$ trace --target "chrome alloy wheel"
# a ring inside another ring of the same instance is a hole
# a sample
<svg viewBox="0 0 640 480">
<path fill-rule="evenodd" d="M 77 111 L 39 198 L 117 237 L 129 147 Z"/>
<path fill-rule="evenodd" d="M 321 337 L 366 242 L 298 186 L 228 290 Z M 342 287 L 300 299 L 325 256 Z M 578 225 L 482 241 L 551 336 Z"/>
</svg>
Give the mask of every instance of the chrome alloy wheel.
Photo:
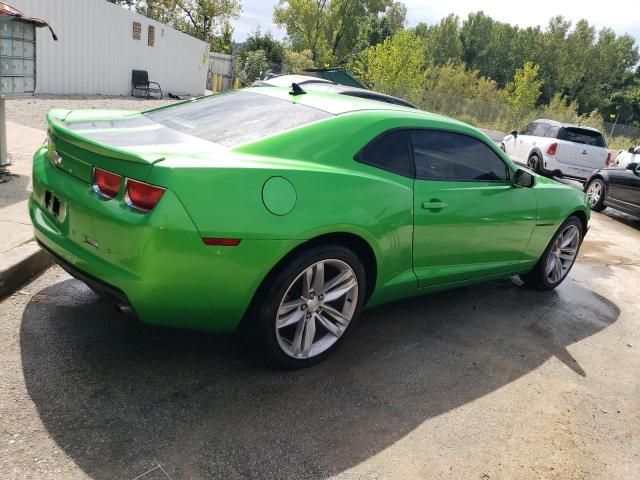
<svg viewBox="0 0 640 480">
<path fill-rule="evenodd" d="M 336 259 L 326 259 L 313 264 L 297 276 L 288 288 L 277 310 L 275 327 L 278 344 L 284 353 L 293 358 L 310 358 L 318 355 L 330 348 L 344 333 L 352 319 L 357 305 L 358 293 L 358 281 L 354 271 L 346 262 Z"/>
<path fill-rule="evenodd" d="M 551 250 L 548 255 L 545 273 L 549 282 L 553 284 L 560 281 L 567 273 L 575 261 L 578 251 L 580 239 L 580 232 L 577 226 L 573 225 L 569 225 L 565 229 L 557 238 Z"/>
<path fill-rule="evenodd" d="M 601 181 L 597 180 L 592 181 L 587 190 L 587 199 L 591 207 L 595 206 L 599 201 L 601 197 L 603 185 Z"/>
</svg>

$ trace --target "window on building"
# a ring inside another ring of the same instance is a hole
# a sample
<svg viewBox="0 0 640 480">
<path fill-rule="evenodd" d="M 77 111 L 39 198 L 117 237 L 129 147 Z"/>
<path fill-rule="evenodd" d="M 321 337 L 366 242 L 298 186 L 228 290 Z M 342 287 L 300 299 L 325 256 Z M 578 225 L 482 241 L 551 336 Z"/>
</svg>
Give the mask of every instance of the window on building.
<svg viewBox="0 0 640 480">
<path fill-rule="evenodd" d="M 153 47 L 155 42 L 155 27 L 151 25 L 149 25 L 148 28 L 148 46 L 149 46 Z"/>
<path fill-rule="evenodd" d="M 140 40 L 141 38 L 141 23 L 137 22 L 133 22 L 133 39 L 136 40 Z"/>
</svg>

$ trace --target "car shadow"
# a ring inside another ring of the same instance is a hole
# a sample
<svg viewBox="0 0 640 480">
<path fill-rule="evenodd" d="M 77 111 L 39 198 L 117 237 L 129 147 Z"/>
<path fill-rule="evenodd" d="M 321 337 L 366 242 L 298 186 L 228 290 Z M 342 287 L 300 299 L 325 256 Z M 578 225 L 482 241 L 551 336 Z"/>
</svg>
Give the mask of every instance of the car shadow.
<svg viewBox="0 0 640 480">
<path fill-rule="evenodd" d="M 640 217 L 635 217 L 624 212 L 608 207 L 600 213 L 610 218 L 620 222 L 637 230 L 640 230 Z"/>
<path fill-rule="evenodd" d="M 567 351 L 567 347 L 608 327 L 619 317 L 618 306 L 571 280 L 553 292 L 539 292 L 521 286 L 512 279 L 420 297 L 366 311 L 345 345 L 325 362 L 304 371 L 282 372 L 264 366 L 233 337 L 150 327 L 123 317 L 76 280 L 69 279 L 37 292 L 25 309 L 21 327 L 22 364 L 27 390 L 50 437 L 85 473 L 95 479 L 133 478 L 160 464 L 172 478 L 326 478 L 350 468 L 393 444 L 425 421 L 499 389 L 555 357 L 578 376 L 590 376 Z"/>
</svg>

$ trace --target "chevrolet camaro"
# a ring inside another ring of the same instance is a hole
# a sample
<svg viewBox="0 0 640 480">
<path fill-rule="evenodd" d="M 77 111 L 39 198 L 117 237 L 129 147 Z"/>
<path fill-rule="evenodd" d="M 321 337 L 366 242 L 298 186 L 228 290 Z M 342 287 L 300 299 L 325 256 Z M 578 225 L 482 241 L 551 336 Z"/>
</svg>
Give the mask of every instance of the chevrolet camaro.
<svg viewBox="0 0 640 480">
<path fill-rule="evenodd" d="M 590 211 L 583 192 L 516 166 L 487 136 L 469 125 L 385 100 L 293 87 L 262 86 L 191 100 L 140 113 L 125 111 L 54 110 L 48 113 L 48 139 L 34 156 L 33 192 L 28 205 L 37 240 L 70 273 L 126 311 L 151 324 L 222 332 L 239 330 L 252 336 L 270 359 L 287 368 L 304 367 L 324 359 L 351 334 L 362 309 L 416 295 L 516 275 L 539 289 L 552 289 L 561 283 L 573 265 L 586 230 Z"/>
</svg>

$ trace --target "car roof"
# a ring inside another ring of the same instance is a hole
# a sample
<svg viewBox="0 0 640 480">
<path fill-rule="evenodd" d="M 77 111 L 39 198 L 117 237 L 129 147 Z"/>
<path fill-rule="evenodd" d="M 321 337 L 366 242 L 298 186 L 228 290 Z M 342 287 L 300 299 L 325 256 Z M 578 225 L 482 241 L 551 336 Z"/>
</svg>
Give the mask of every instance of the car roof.
<svg viewBox="0 0 640 480">
<path fill-rule="evenodd" d="M 600 131 L 592 127 L 575 124 L 560 122 L 555 120 L 547 119 L 538 119 L 533 122 L 544 122 L 549 124 L 554 127 L 571 128 L 577 128 L 585 130 L 589 130 L 594 132 L 601 133 Z"/>
<path fill-rule="evenodd" d="M 282 75 L 255 82 L 253 86 L 269 86 L 290 87 L 294 82 L 305 90 L 312 90 L 329 92 L 354 97 L 365 98 L 382 102 L 399 105 L 411 108 L 418 108 L 404 99 L 362 88 L 339 84 L 326 79 L 311 76 L 299 75 Z"/>
<path fill-rule="evenodd" d="M 423 119 L 428 118 L 441 121 L 443 120 L 462 125 L 466 124 L 450 118 L 409 107 L 365 98 L 349 96 L 329 91 L 320 91 L 313 89 L 305 89 L 305 85 L 300 86 L 306 93 L 295 95 L 291 93 L 291 88 L 264 86 L 243 88 L 243 91 L 265 95 L 301 104 L 324 111 L 333 115 L 340 115 L 353 112 L 368 111 L 386 111 L 390 113 L 394 112 L 403 115 L 410 114 L 415 117 Z"/>
</svg>

